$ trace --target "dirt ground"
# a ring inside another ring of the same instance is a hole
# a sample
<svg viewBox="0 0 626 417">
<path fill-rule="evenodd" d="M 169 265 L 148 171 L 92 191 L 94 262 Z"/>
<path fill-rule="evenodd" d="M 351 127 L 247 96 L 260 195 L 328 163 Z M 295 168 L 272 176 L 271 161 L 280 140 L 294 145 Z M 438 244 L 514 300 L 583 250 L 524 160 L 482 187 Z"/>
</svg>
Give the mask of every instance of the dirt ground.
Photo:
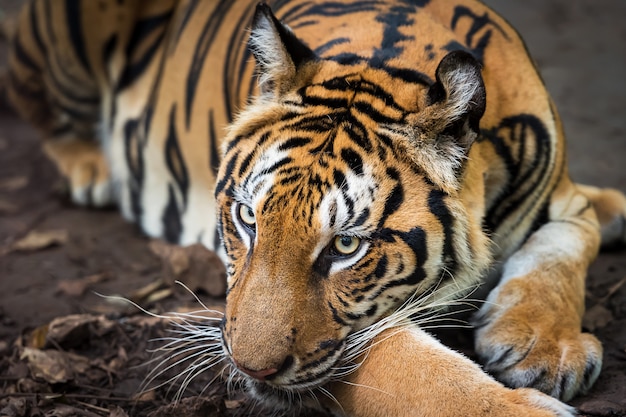
<svg viewBox="0 0 626 417">
<path fill-rule="evenodd" d="M 147 350 L 156 346 L 148 340 L 164 335 L 165 323 L 126 305 L 100 297 L 96 293 L 125 296 L 156 312 L 200 307 L 190 294 L 181 287 L 166 284 L 179 273 L 162 247 L 142 236 L 134 226 L 123 221 L 116 211 L 91 211 L 74 207 L 64 198 L 63 185 L 50 162 L 43 155 L 35 132 L 20 121 L 0 99 L 0 416 L 201 416 L 264 415 L 260 410 L 253 411 L 244 396 L 236 391 L 228 398 L 224 384 L 215 384 L 203 392 L 212 375 L 209 371 L 189 386 L 182 401 L 173 403 L 176 386 L 168 392 L 167 387 L 141 393 L 140 386 L 153 364 L 145 365 L 152 356 Z M 511 21 L 523 34 L 561 113 L 567 134 L 571 173 L 576 181 L 614 187 L 626 192 L 626 84 L 623 79 L 626 72 L 626 3 L 612 0 L 515 0 L 488 0 L 491 5 Z M 589 270 L 586 328 L 596 334 L 604 344 L 604 365 L 600 379 L 588 395 L 571 401 L 585 416 L 626 416 L 626 251 L 622 249 L 602 254 Z M 204 303 L 220 310 L 223 298 L 208 296 L 221 292 L 219 287 L 196 287 Z M 0 16 L 13 12 L 18 0 L 0 0 Z M 6 46 L 0 42 L 0 69 L 5 65 Z M 471 355 L 470 346 L 460 347 Z M 176 373 L 175 368 L 160 380 Z"/>
</svg>

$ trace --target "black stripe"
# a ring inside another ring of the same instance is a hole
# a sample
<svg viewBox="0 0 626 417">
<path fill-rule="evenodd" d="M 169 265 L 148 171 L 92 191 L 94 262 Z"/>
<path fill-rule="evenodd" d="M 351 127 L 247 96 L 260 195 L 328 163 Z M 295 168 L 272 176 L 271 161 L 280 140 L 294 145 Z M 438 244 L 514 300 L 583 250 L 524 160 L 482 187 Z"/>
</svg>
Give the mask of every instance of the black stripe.
<svg viewBox="0 0 626 417">
<path fill-rule="evenodd" d="M 354 222 L 351 227 L 358 227 L 364 224 L 369 218 L 370 214 L 370 210 L 367 208 L 365 208 Z"/>
<path fill-rule="evenodd" d="M 200 2 L 200 0 L 190 0 L 188 5 L 184 12 L 183 18 L 180 20 L 180 25 L 177 29 L 176 33 L 174 36 L 176 46 L 179 42 L 182 34 L 187 26 L 192 15 L 193 15 L 196 8 Z M 172 47 L 172 52 L 174 49 Z"/>
<path fill-rule="evenodd" d="M 134 26 L 125 52 L 127 57 L 128 63 L 124 68 L 116 87 L 116 91 L 120 92 L 135 82 L 137 78 L 143 74 L 147 66 L 151 63 L 165 36 L 166 32 L 165 30 L 158 36 L 139 58 L 135 57 L 136 52 L 140 49 L 140 43 L 156 30 L 163 27 L 169 22 L 173 12 L 170 10 L 159 15 L 141 20 Z"/>
<path fill-rule="evenodd" d="M 22 44 L 21 39 L 18 32 L 14 35 L 13 46 L 13 50 L 16 58 L 21 64 L 25 66 L 33 72 L 37 73 L 37 74 L 41 73 L 41 68 L 32 58 L 25 50 Z"/>
<path fill-rule="evenodd" d="M 107 65 L 109 64 L 113 53 L 117 45 L 118 39 L 117 34 L 113 34 L 106 40 L 103 46 L 102 51 L 102 59 L 104 64 Z"/>
<path fill-rule="evenodd" d="M 220 26 L 225 20 L 225 16 L 234 3 L 232 0 L 220 0 L 215 10 L 210 16 L 209 21 L 205 24 L 201 34 L 198 39 L 193 55 L 193 60 L 188 72 L 187 76 L 185 94 L 185 118 L 186 128 L 189 130 L 191 114 L 191 108 L 198 89 L 197 85 L 204 68 L 204 63 L 207 57 L 214 38 Z"/>
<path fill-rule="evenodd" d="M 378 261 L 373 273 L 373 277 L 374 276 L 378 279 L 384 278 L 388 271 L 388 259 L 385 253 L 383 255 Z M 370 278 L 371 280 L 371 276 L 364 281 L 368 282 Z"/>
<path fill-rule="evenodd" d="M 255 176 L 255 180 L 260 177 L 273 173 L 281 167 L 292 162 L 293 162 L 293 158 L 289 157 L 285 157 L 276 162 L 272 165 L 270 167 L 266 168 L 260 172 L 260 173 Z"/>
<path fill-rule="evenodd" d="M 359 175 L 363 174 L 363 163 L 362 159 L 358 153 L 348 148 L 342 149 L 340 154 L 342 159 L 355 174 Z"/>
<path fill-rule="evenodd" d="M 144 170 L 143 149 L 141 143 L 137 137 L 137 133 L 138 120 L 131 119 L 127 121 L 124 127 L 124 144 L 126 164 L 129 169 L 128 185 L 130 195 L 131 209 L 135 220 L 139 225 L 143 210 L 141 203 L 141 193 L 143 185 L 144 175 Z"/>
<path fill-rule="evenodd" d="M 379 222 L 379 228 L 383 226 L 384 223 L 390 215 L 396 212 L 404 201 L 404 193 L 402 185 L 399 180 L 400 180 L 400 174 L 396 170 L 392 168 L 387 168 L 387 175 L 391 178 L 396 181 L 396 184 L 391 192 L 385 201 L 385 205 L 383 213 Z"/>
<path fill-rule="evenodd" d="M 169 122 L 168 135 L 165 142 L 165 158 L 166 164 L 176 183 L 181 194 L 183 202 L 183 207 L 178 211 L 183 211 L 186 209 L 188 200 L 189 176 L 185 161 L 180 148 L 177 134 L 175 121 L 176 107 L 176 103 L 174 103 L 170 111 Z"/>
<path fill-rule="evenodd" d="M 52 67 L 46 73 L 52 82 L 52 88 L 58 90 L 59 96 L 65 100 L 73 102 L 71 104 L 78 108 L 72 111 L 79 114 L 83 113 L 92 115 L 93 113 L 97 112 L 97 108 L 92 107 L 98 107 L 100 103 L 100 99 L 98 95 L 89 94 L 89 89 L 83 84 L 70 74 L 68 74 L 62 64 Z M 92 108 L 85 111 L 85 106 Z M 86 93 L 82 96 L 80 93 Z M 63 78 L 69 81 L 62 80 Z"/>
<path fill-rule="evenodd" d="M 242 161 L 238 171 L 238 177 L 242 177 L 245 172 L 248 168 L 252 160 L 256 155 L 256 149 L 255 149 L 247 155 Z"/>
<path fill-rule="evenodd" d="M 54 27 L 54 23 L 52 19 L 53 16 L 51 8 L 51 4 L 50 4 L 52 0 L 47 0 L 43 2 L 45 11 L 43 15 L 45 16 L 46 20 L 46 28 L 48 44 L 53 46 L 57 45 L 57 42 Z"/>
<path fill-rule="evenodd" d="M 233 181 L 233 176 L 232 176 L 234 168 L 239 157 L 239 152 L 237 152 L 226 164 L 224 173 L 222 177 L 216 184 L 215 194 L 216 196 L 225 190 L 227 185 L 231 184 L 231 188 Z"/>
<path fill-rule="evenodd" d="M 92 70 L 88 60 L 84 40 L 85 38 L 83 32 L 81 2 L 80 0 L 66 0 L 66 5 L 65 9 L 68 28 L 68 32 L 70 40 L 79 59 L 84 69 L 88 74 L 92 75 Z"/>
<path fill-rule="evenodd" d="M 242 96 L 241 91 L 245 86 L 244 73 L 251 59 L 252 54 L 247 44 L 246 39 L 249 35 L 248 31 L 242 30 L 234 30 L 231 34 L 227 47 L 229 52 L 225 65 L 222 66 L 224 83 L 222 87 L 223 91 L 224 103 L 225 112 L 228 118 L 228 123 L 232 122 L 232 116 L 234 112 L 233 107 L 242 106 L 237 100 Z M 256 6 L 256 2 L 252 2 L 242 14 L 234 27 L 241 28 L 249 26 L 254 11 Z M 252 87 L 256 86 L 256 77 L 251 77 L 248 82 L 253 82 Z M 245 96 L 250 98 L 253 90 L 249 90 Z"/>
<path fill-rule="evenodd" d="M 395 241 L 396 237 L 400 239 L 413 251 L 415 258 L 415 269 L 409 276 L 404 278 L 390 281 L 379 287 L 377 291 L 369 297 L 369 300 L 374 300 L 384 292 L 390 288 L 401 286 L 414 286 L 424 279 L 426 275 L 424 270 L 423 265 L 426 260 L 428 255 L 426 243 L 426 233 L 419 227 L 415 227 L 408 232 L 404 232 L 388 229 L 382 229 L 377 233 L 380 238 L 389 242 Z"/>
<path fill-rule="evenodd" d="M 355 144 L 364 150 L 368 152 L 372 151 L 372 143 L 369 137 L 367 130 L 363 124 L 356 118 L 351 116 L 346 117 L 347 123 L 342 123 L 342 128 L 348 135 L 353 142 Z"/>
<path fill-rule="evenodd" d="M 520 205 L 541 188 L 541 184 L 546 181 L 547 173 L 551 166 L 552 154 L 550 136 L 542 122 L 536 116 L 528 114 L 519 114 L 502 120 L 499 126 L 492 130 L 482 132 L 483 137 L 491 142 L 506 166 L 509 177 L 506 186 L 501 194 L 488 209 L 487 214 L 484 219 L 485 225 L 489 230 L 495 230 L 508 217 L 513 214 L 521 219 L 526 218 L 518 213 Z M 535 150 L 530 161 L 525 154 L 518 154 L 516 159 L 511 153 L 511 148 L 505 139 L 501 136 L 500 130 L 510 129 L 508 141 L 512 143 L 519 143 L 522 150 L 530 139 L 525 129 L 530 129 L 535 143 Z M 530 210 L 535 210 L 537 204 L 542 204 L 538 200 Z M 517 129 L 522 133 L 519 137 L 514 136 Z M 527 190 L 521 194 L 517 191 L 523 187 Z M 525 172 L 521 172 L 521 168 L 527 168 Z"/>
<path fill-rule="evenodd" d="M 40 54 L 45 56 L 46 52 L 46 48 L 41 37 L 41 32 L 40 34 L 39 26 L 38 15 L 36 11 L 36 7 L 34 3 L 31 3 L 30 6 L 29 15 L 30 19 L 31 33 L 34 39 Z"/>
<path fill-rule="evenodd" d="M 331 304 L 330 300 L 327 304 L 331 311 L 332 315 L 333 321 L 343 326 L 346 326 L 347 324 L 339 315 L 337 309 Z"/>
<path fill-rule="evenodd" d="M 213 109 L 209 109 L 209 151 L 210 169 L 214 176 L 217 176 L 218 171 L 220 162 L 220 153 L 218 149 L 218 141 L 213 113 Z"/>
<path fill-rule="evenodd" d="M 369 103 L 362 101 L 357 101 L 353 103 L 354 108 L 363 113 L 379 124 L 390 124 L 399 122 L 399 119 L 397 119 L 386 116 L 376 109 Z"/>
<path fill-rule="evenodd" d="M 437 217 L 443 228 L 444 239 L 443 254 L 442 254 L 445 267 L 450 276 L 454 277 L 458 266 L 458 262 L 455 249 L 453 243 L 454 223 L 454 219 L 445 203 L 446 194 L 442 190 L 433 189 L 429 194 L 428 201 L 429 210 Z"/>
<path fill-rule="evenodd" d="M 300 137 L 293 137 L 284 142 L 280 144 L 278 149 L 282 151 L 300 147 L 304 146 L 310 143 L 311 139 L 310 138 Z"/>
<path fill-rule="evenodd" d="M 342 172 L 334 168 L 333 173 L 333 180 L 334 184 L 337 188 L 341 189 L 346 186 L 345 181 L 346 181 L 345 176 Z"/>
<path fill-rule="evenodd" d="M 171 183 L 168 186 L 168 203 L 163 214 L 162 220 L 164 228 L 164 237 L 168 242 L 176 244 L 179 243 L 180 237 L 182 233 L 181 212 L 178 206 L 175 195 L 174 188 Z"/>
<path fill-rule="evenodd" d="M 337 38 L 323 44 L 317 47 L 314 51 L 317 55 L 321 55 L 327 51 L 333 48 L 334 46 L 342 44 L 348 43 L 352 40 L 350 38 L 340 37 L 342 38 Z"/>
</svg>

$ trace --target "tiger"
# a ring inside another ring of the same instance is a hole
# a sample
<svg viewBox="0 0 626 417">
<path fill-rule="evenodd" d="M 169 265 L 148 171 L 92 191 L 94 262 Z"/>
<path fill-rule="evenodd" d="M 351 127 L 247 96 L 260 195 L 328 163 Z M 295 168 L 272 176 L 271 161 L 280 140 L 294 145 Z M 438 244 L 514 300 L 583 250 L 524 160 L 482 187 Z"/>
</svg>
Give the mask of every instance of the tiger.
<svg viewBox="0 0 626 417">
<path fill-rule="evenodd" d="M 590 389 L 602 367 L 602 345 L 596 337 L 581 330 L 586 270 L 601 246 L 626 242 L 626 199 L 620 191 L 575 184 L 568 175 L 563 128 L 557 111 L 519 34 L 503 17 L 478 0 L 215 0 L 55 0 L 29 0 L 24 6 L 11 39 L 8 95 L 17 111 L 40 131 L 43 149 L 69 183 L 72 202 L 85 207 L 117 206 L 124 218 L 137 224 L 145 234 L 183 246 L 198 243 L 218 252 L 226 264 L 228 288 L 224 315 L 216 335 L 217 357 L 226 360 L 254 398 L 286 413 L 300 401 L 338 416 L 443 416 L 468 415 L 571 416 L 576 411 L 564 403 Z M 425 327 L 480 292 L 485 297 L 471 316 L 479 365 L 438 341 Z"/>
</svg>

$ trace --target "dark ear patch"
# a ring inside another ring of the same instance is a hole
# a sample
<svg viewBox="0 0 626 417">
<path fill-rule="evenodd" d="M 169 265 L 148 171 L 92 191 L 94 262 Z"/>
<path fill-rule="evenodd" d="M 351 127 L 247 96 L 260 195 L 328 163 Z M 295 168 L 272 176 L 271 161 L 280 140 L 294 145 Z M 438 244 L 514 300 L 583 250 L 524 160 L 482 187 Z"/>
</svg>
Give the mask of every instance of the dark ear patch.
<svg viewBox="0 0 626 417">
<path fill-rule="evenodd" d="M 262 92 L 271 92 L 280 93 L 289 88 L 295 79 L 298 70 L 305 64 L 317 59 L 315 53 L 294 35 L 292 31 L 277 19 L 267 4 L 261 3 L 257 5 L 252 24 L 252 29 L 249 41 L 249 47 L 257 62 L 259 81 Z"/>
</svg>

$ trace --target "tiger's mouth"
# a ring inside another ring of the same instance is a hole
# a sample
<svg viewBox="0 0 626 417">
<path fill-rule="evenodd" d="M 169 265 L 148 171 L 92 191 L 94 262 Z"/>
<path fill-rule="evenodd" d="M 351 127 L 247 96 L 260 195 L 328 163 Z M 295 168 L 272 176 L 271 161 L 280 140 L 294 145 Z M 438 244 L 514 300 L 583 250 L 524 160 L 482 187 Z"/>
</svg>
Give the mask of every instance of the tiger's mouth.
<svg viewBox="0 0 626 417">
<path fill-rule="evenodd" d="M 351 365 L 343 366 L 343 355 L 346 343 L 341 343 L 324 355 L 309 362 L 305 362 L 299 359 L 292 360 L 291 365 L 280 370 L 275 374 L 260 379 L 253 377 L 238 367 L 231 356 L 231 364 L 243 381 L 247 392 L 255 399 L 266 405 L 276 408 L 286 409 L 310 404 L 310 399 L 315 403 L 320 403 L 317 399 L 319 393 L 323 393 L 323 387 L 339 375 L 343 374 Z"/>
<path fill-rule="evenodd" d="M 319 403 L 318 392 L 321 393 L 321 388 L 332 379 L 332 373 L 319 379 L 319 380 L 306 383 L 288 386 L 279 386 L 271 384 L 265 381 L 259 381 L 249 377 L 245 377 L 245 388 L 249 395 L 263 405 L 276 410 L 286 411 L 301 408 L 310 408 Z"/>
</svg>

